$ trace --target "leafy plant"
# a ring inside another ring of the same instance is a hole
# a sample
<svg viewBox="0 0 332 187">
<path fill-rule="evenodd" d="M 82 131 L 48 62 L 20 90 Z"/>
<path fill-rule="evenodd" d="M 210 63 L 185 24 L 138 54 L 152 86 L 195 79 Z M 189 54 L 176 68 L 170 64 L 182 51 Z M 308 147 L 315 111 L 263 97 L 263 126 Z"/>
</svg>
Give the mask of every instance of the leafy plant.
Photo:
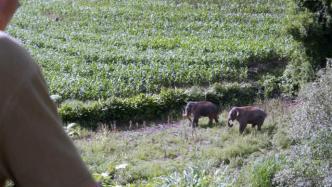
<svg viewBox="0 0 332 187">
<path fill-rule="evenodd" d="M 205 90 L 199 88 L 200 92 L 192 91 L 198 88 L 196 86 L 188 91 L 181 89 L 164 89 L 157 95 L 152 95 L 142 94 L 124 99 L 122 98 L 113 97 L 106 100 L 93 101 L 83 102 L 74 100 L 70 100 L 62 103 L 58 111 L 62 119 L 66 122 L 80 122 L 81 125 L 101 122 L 105 122 L 107 123 L 116 121 L 123 122 L 142 122 L 146 120 L 164 119 L 170 115 L 177 116 L 181 115 L 181 109 L 183 108 L 187 101 L 204 100 L 212 101 L 221 106 L 247 104 L 253 102 L 256 95 L 256 88 L 249 84 L 226 84 L 228 85 L 223 85 L 211 92 L 209 87 Z"/>
<path fill-rule="evenodd" d="M 319 79 L 303 88 L 300 93 L 300 98 L 301 103 L 292 114 L 292 118 L 289 125 L 288 137 L 294 142 L 293 145 L 287 155 L 287 162 L 280 172 L 276 174 L 274 181 L 275 184 L 281 186 L 295 186 L 299 185 L 306 186 L 329 186 L 331 183 L 331 179 L 332 175 L 330 171 L 332 138 L 331 127 L 331 114 L 332 110 L 331 106 L 332 98 L 330 93 L 332 92 L 332 69 L 328 67 L 322 70 Z"/>
<path fill-rule="evenodd" d="M 327 57 L 331 57 L 332 53 L 332 47 L 331 43 L 332 39 L 332 5 L 331 0 L 293 0 L 293 4 L 289 4 L 295 8 L 290 9 L 291 19 L 297 21 L 289 21 L 288 31 L 298 40 L 301 41 L 304 46 L 306 50 L 307 55 L 310 57 L 314 67 L 322 67 L 325 65 L 325 61 Z"/>
</svg>

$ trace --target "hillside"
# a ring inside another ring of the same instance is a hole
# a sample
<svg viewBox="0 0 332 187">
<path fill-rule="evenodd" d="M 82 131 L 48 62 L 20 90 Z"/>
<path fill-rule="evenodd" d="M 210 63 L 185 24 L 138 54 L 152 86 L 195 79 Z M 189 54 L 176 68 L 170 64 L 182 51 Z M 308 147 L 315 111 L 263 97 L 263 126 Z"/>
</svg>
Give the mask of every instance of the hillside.
<svg viewBox="0 0 332 187">
<path fill-rule="evenodd" d="M 161 187 L 250 186 L 254 187 L 283 186 L 332 186 L 332 138 L 331 134 L 332 72 L 331 62 L 332 36 L 332 3 L 326 4 L 321 1 L 257 0 L 201 0 L 22 0 L 22 5 L 8 29 L 9 33 L 20 40 L 31 53 L 41 67 L 53 99 L 56 103 L 66 132 L 73 140 L 94 178 L 105 186 L 140 186 Z M 248 125 L 243 135 L 239 134 L 238 123 L 232 128 L 225 126 L 230 106 L 251 105 L 262 107 L 268 115 L 260 132 Z M 208 118 L 201 118 L 197 130 L 193 133 L 188 121 L 181 118 L 181 110 L 186 103 L 195 100 L 208 100 L 217 104 L 221 110 L 218 124 L 208 125 Z"/>
<path fill-rule="evenodd" d="M 41 66 L 52 95 L 57 95 L 61 102 L 65 101 L 59 111 L 63 120 L 70 122 L 84 121 L 97 122 L 159 119 L 164 118 L 161 114 L 168 114 L 173 110 L 178 111 L 189 100 L 198 100 L 205 99 L 213 101 L 222 106 L 252 103 L 255 98 L 271 97 L 282 94 L 293 95 L 302 83 L 311 78 L 310 66 L 301 45 L 286 30 L 288 15 L 288 1 L 282 0 L 271 1 L 267 0 L 258 1 L 254 0 L 244 2 L 239 0 L 226 1 L 218 0 L 201 1 L 189 0 L 141 0 L 118 1 L 108 0 L 91 1 L 75 0 L 53 0 L 45 1 L 33 0 L 28 3 L 23 0 L 23 5 L 7 31 L 21 40 L 31 52 Z M 125 110 L 137 117 L 131 119 L 122 112 Z M 239 97 L 250 98 L 240 100 Z"/>
<path fill-rule="evenodd" d="M 287 62 L 296 48 L 296 43 L 291 36 L 283 33 L 283 19 L 286 15 L 286 2 L 282 0 L 272 1 L 267 0 L 261 1 L 256 0 L 243 2 L 238 0 L 226 1 L 208 1 L 202 2 L 191 0 L 175 1 L 171 0 L 163 1 L 146 0 L 142 1 L 106 1 L 60 0 L 42 1 L 34 0 L 24 4 L 9 29 L 10 33 L 21 40 L 29 49 L 42 67 L 52 94 L 57 94 L 66 99 L 93 100 L 115 96 L 124 97 L 132 96 L 141 93 L 158 93 L 162 87 L 186 87 L 196 85 L 208 85 L 218 82 L 228 81 L 233 82 L 247 80 L 250 73 L 248 67 L 252 67 L 255 72 L 256 63 Z"/>
<path fill-rule="evenodd" d="M 332 71 L 331 67 L 320 71 L 318 80 L 309 84 L 300 91 L 300 96 L 294 101 L 275 99 L 254 104 L 265 110 L 269 114 L 260 132 L 248 126 L 243 136 L 239 134 L 238 125 L 232 128 L 226 127 L 227 117 L 227 109 L 219 117 L 220 123 L 209 126 L 207 118 L 202 118 L 194 135 L 187 120 L 183 120 L 167 124 L 157 123 L 144 128 L 140 123 L 138 129 L 135 123 L 130 131 L 119 131 L 102 126 L 96 131 L 91 131 L 75 126 L 66 129 L 80 150 L 82 156 L 97 180 L 107 187 L 119 185 L 130 186 L 198 187 L 237 186 L 267 187 L 272 186 L 332 186 L 332 180 L 332 151 L 331 113 Z"/>
<path fill-rule="evenodd" d="M 239 135 L 239 130 L 237 125 L 232 128 L 227 128 L 227 114 L 225 110 L 219 117 L 221 123 L 208 126 L 208 121 L 205 117 L 200 120 L 200 126 L 193 135 L 188 120 L 183 120 L 175 122 L 156 124 L 149 124 L 149 127 L 143 127 L 141 123 L 138 128 L 134 125 L 132 131 L 121 131 L 117 132 L 104 126 L 94 132 L 85 130 L 78 127 L 74 127 L 69 130 L 72 134 L 76 145 L 80 148 L 83 158 L 95 175 L 98 181 L 102 181 L 105 186 L 125 185 L 130 186 L 216 186 L 224 185 L 229 186 L 243 186 L 239 180 L 241 171 L 259 157 L 275 154 L 279 149 L 288 148 L 290 144 L 290 139 L 286 136 L 281 122 L 282 118 L 287 117 L 287 113 L 294 104 L 276 100 L 272 100 L 268 102 L 259 104 L 263 108 L 270 114 L 265 123 L 261 132 L 248 126 L 244 135 Z M 245 184 L 250 181 L 241 181 Z"/>
</svg>

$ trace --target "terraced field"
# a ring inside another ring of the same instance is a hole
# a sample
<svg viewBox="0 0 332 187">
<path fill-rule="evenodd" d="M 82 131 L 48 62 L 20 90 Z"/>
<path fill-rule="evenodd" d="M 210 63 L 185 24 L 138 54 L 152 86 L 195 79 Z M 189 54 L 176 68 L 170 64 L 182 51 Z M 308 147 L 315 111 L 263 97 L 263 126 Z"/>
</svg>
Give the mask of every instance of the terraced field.
<svg viewBox="0 0 332 187">
<path fill-rule="evenodd" d="M 8 29 L 10 34 L 21 40 L 41 66 L 51 93 L 59 95 L 58 112 L 64 122 L 64 129 L 73 140 L 94 178 L 104 186 L 198 186 L 332 186 L 331 159 L 331 91 L 332 69 L 328 66 L 320 71 L 318 80 L 302 88 L 297 100 L 279 99 L 266 99 L 277 91 L 278 96 L 288 91 L 295 95 L 303 84 L 313 78 L 314 61 L 303 44 L 296 42 L 287 28 L 305 35 L 312 25 L 326 27 L 317 24 L 309 11 L 295 12 L 297 2 L 302 6 L 302 1 L 274 0 L 22 0 L 22 5 Z M 230 106 L 252 104 L 263 108 L 268 114 L 261 131 L 248 127 L 241 136 L 238 131 L 238 123 L 232 128 L 227 127 L 227 117 Z M 177 119 L 183 106 L 187 101 L 206 99 L 220 105 L 219 124 L 209 126 L 207 118 L 201 119 L 194 135 L 187 120 Z M 332 9 L 328 5 L 325 11 Z"/>
<path fill-rule="evenodd" d="M 113 96 L 124 97 L 132 96 L 141 93 L 158 93 L 162 87 L 185 87 L 195 85 L 201 86 L 224 81 L 231 82 L 235 81 L 242 82 L 248 79 L 248 64 L 253 63 L 268 63 L 272 61 L 280 61 L 289 59 L 297 45 L 290 35 L 283 33 L 283 20 L 285 16 L 286 2 L 282 0 L 252 0 L 248 1 L 234 0 L 227 1 L 219 0 L 198 1 L 193 0 L 48 0 L 23 1 L 23 5 L 9 28 L 8 32 L 21 40 L 41 65 L 49 85 L 51 94 L 57 94 L 66 99 L 90 100 L 105 99 Z"/>
</svg>

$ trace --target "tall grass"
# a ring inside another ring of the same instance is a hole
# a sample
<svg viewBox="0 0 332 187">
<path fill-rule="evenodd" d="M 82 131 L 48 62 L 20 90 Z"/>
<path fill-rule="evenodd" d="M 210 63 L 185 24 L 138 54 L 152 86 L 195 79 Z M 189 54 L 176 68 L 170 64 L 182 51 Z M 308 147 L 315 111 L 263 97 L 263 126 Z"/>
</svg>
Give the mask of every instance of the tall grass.
<svg viewBox="0 0 332 187">
<path fill-rule="evenodd" d="M 113 132 L 106 128 L 101 128 L 98 132 L 81 133 L 81 136 L 75 137 L 75 144 L 80 148 L 82 156 L 97 179 L 107 186 L 119 184 L 124 185 L 163 186 L 217 186 L 221 184 L 230 185 L 234 184 L 239 176 L 239 169 L 247 166 L 252 160 L 268 153 L 276 148 L 280 149 L 273 137 L 280 130 L 284 128 L 277 123 L 280 118 L 281 111 L 287 113 L 284 105 L 280 101 L 274 100 L 273 101 L 257 103 L 268 112 L 269 116 L 262 127 L 262 131 L 258 131 L 248 126 L 243 136 L 239 134 L 238 124 L 231 128 L 226 126 L 227 111 L 223 112 L 219 117 L 221 123 L 208 126 L 208 118 L 201 118 L 199 122 L 199 126 L 193 136 L 187 120 L 181 121 L 170 127 L 165 124 L 149 127 L 141 130 L 118 132 Z"/>
</svg>

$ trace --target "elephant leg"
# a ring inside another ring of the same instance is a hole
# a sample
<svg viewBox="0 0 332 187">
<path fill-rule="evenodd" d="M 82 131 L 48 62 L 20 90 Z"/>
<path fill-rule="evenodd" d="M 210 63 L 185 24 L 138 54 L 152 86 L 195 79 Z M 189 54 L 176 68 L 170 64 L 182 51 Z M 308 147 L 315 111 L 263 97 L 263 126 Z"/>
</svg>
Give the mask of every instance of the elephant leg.
<svg viewBox="0 0 332 187">
<path fill-rule="evenodd" d="M 189 121 L 189 124 L 187 125 L 192 126 L 192 122 L 193 123 L 190 117 L 188 115 L 187 117 Z"/>
<path fill-rule="evenodd" d="M 209 117 L 209 124 L 210 126 L 213 122 L 213 117 Z"/>
<path fill-rule="evenodd" d="M 260 123 L 256 126 L 258 126 L 258 130 L 261 131 L 261 127 L 263 123 Z"/>
<path fill-rule="evenodd" d="M 258 124 L 253 123 L 252 126 L 252 128 L 256 128 L 254 127 Z"/>
<path fill-rule="evenodd" d="M 258 125 L 258 130 L 261 130 L 261 126 L 262 126 L 265 120 L 264 118 Z"/>
<path fill-rule="evenodd" d="M 240 123 L 239 130 L 241 135 L 242 134 L 243 134 L 244 131 L 247 125 L 246 123 Z"/>
<path fill-rule="evenodd" d="M 187 116 L 187 117 L 191 124 L 192 121 L 190 117 L 191 116 Z"/>
<path fill-rule="evenodd" d="M 218 116 L 217 114 L 214 118 L 216 123 L 219 123 Z"/>
<path fill-rule="evenodd" d="M 195 117 L 194 116 L 193 123 L 192 122 L 193 126 L 192 127 L 194 128 L 198 126 L 198 124 L 199 118 Z"/>
</svg>

